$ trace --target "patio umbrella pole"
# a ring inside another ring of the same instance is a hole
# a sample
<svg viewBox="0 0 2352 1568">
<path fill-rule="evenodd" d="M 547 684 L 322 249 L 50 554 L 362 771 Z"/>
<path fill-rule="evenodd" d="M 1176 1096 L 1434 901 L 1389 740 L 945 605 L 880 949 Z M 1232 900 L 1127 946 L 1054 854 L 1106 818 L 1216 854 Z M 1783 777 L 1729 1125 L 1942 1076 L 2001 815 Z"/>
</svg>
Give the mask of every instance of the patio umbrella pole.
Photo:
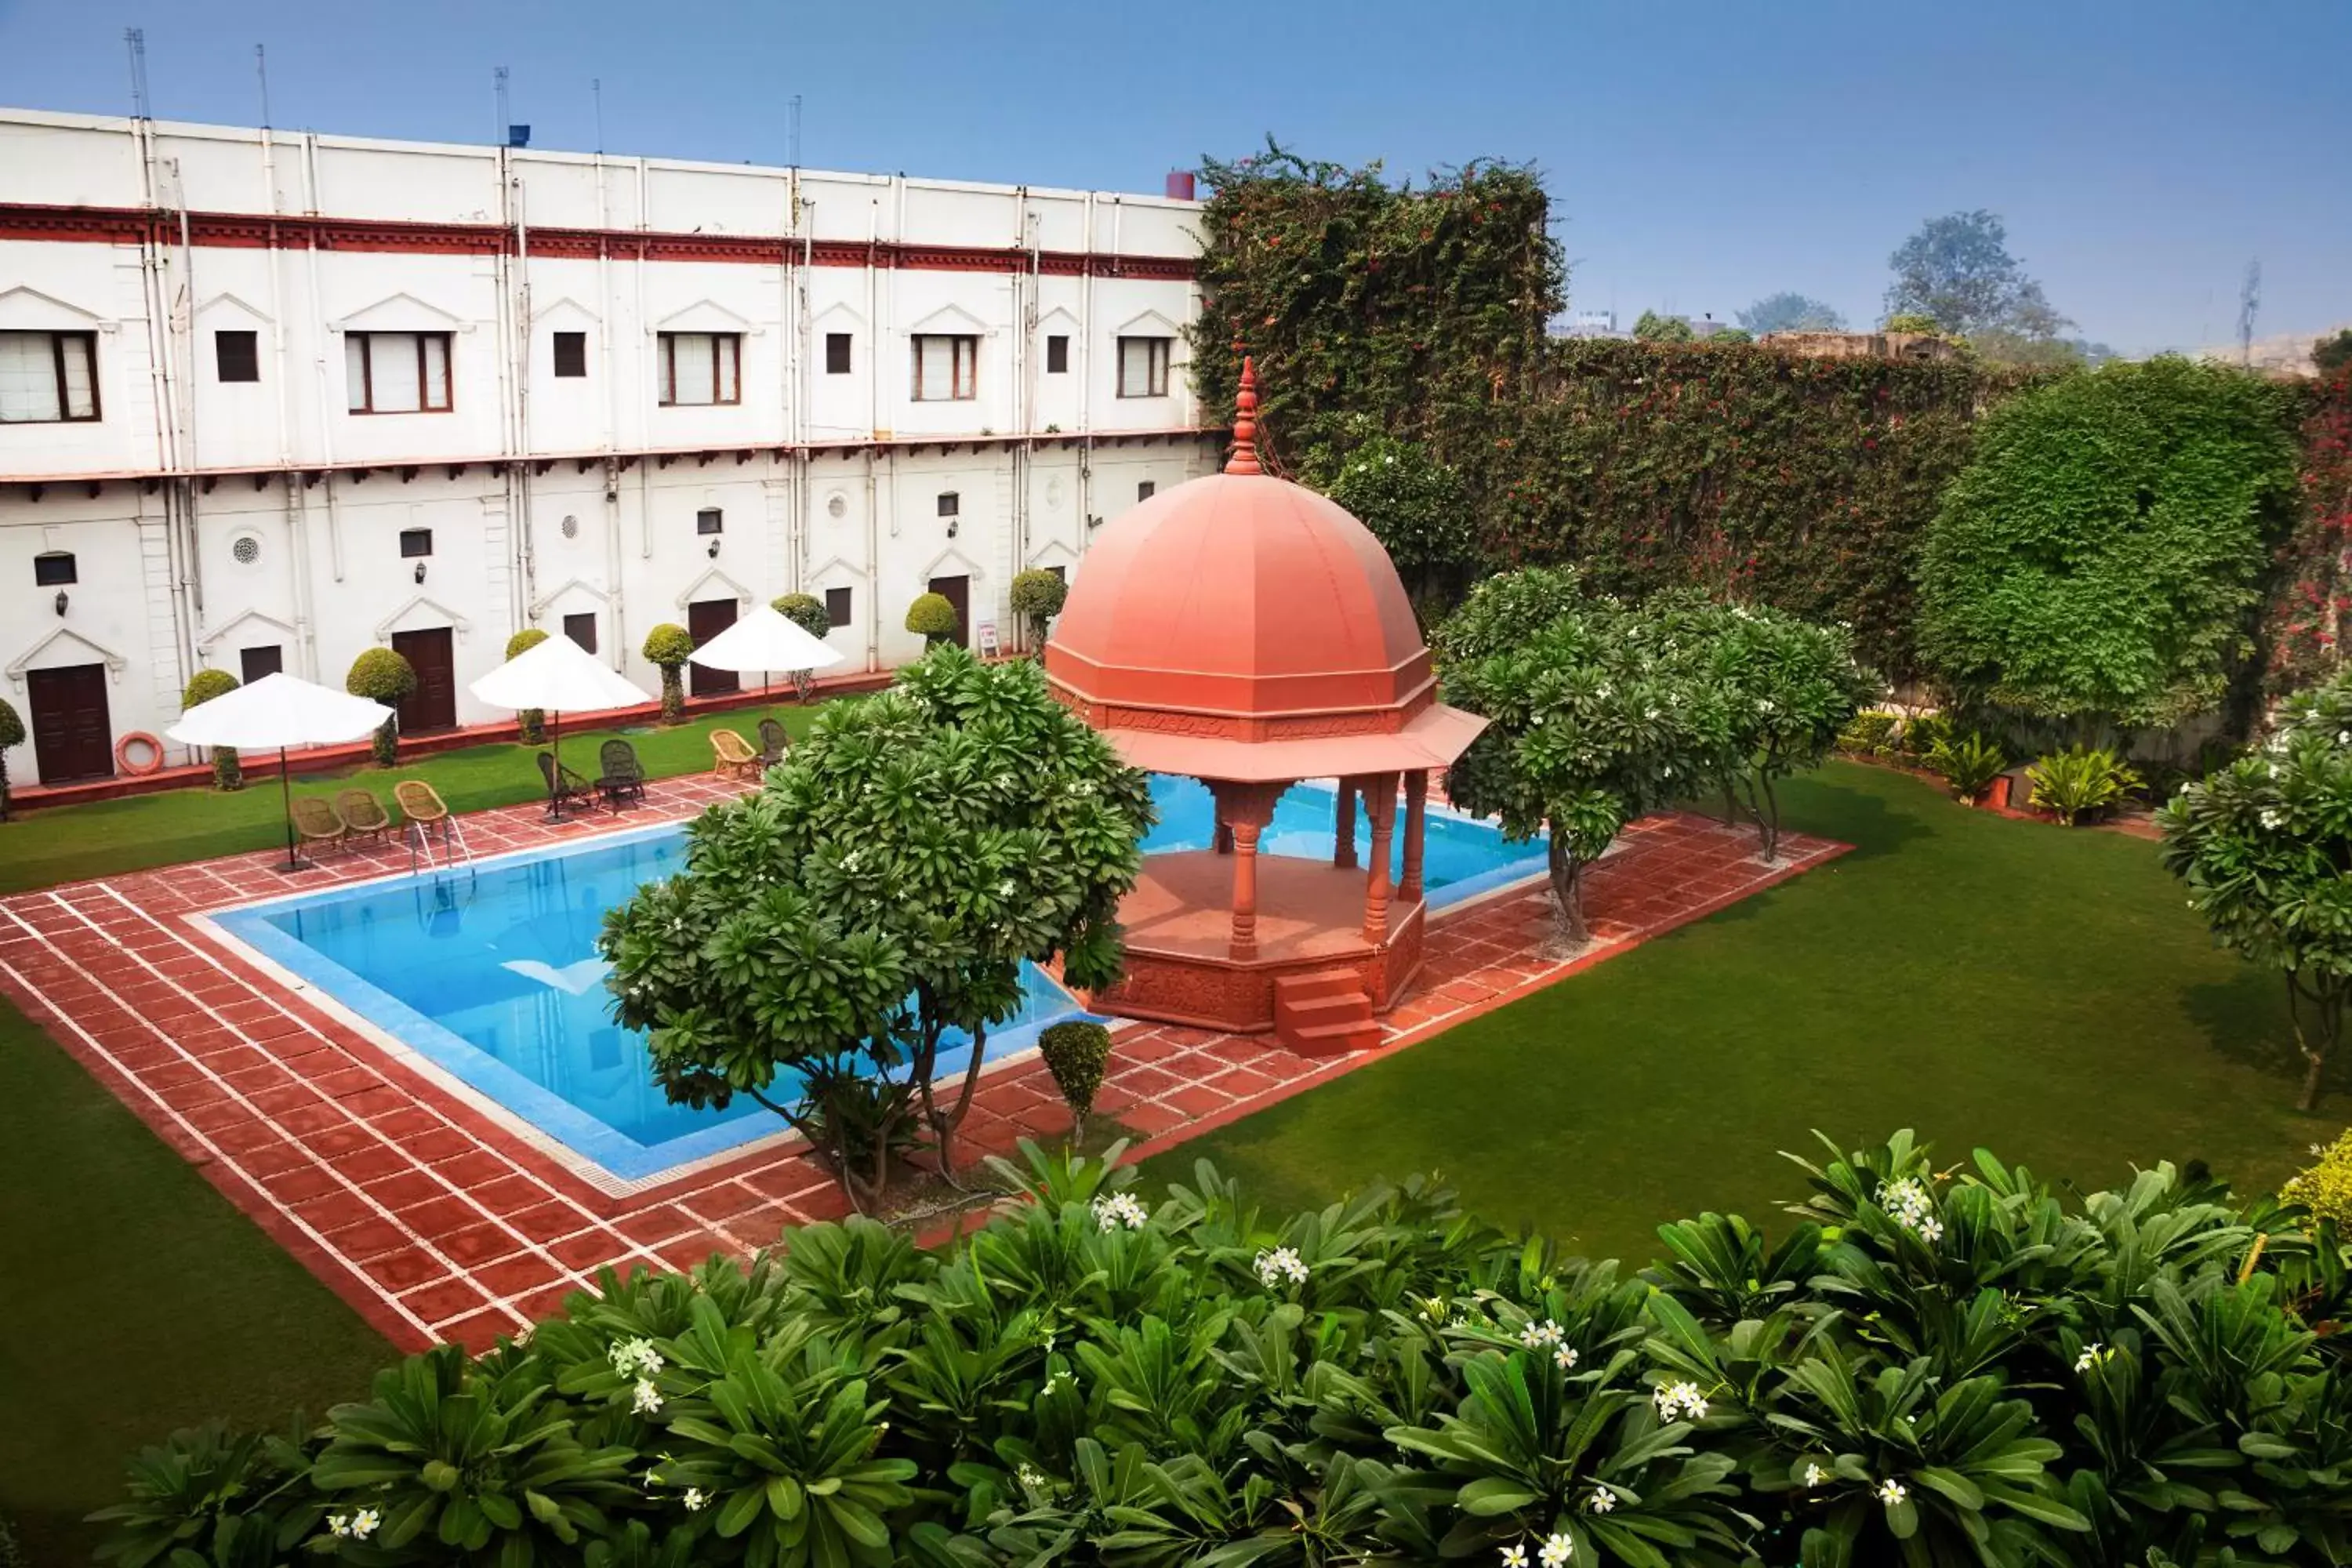
<svg viewBox="0 0 2352 1568">
<path fill-rule="evenodd" d="M 295 830 L 290 817 L 290 776 L 288 769 L 287 750 L 282 745 L 279 749 L 280 759 L 281 801 L 287 843 L 288 861 L 285 868 L 289 873 L 299 870 L 300 865 L 297 852 Z"/>
<path fill-rule="evenodd" d="M 549 784 L 550 795 L 548 812 L 549 821 L 562 821 L 562 777 L 560 749 L 561 740 L 561 710 L 550 710 L 551 727 L 551 746 L 554 765 L 551 772 Z"/>
</svg>

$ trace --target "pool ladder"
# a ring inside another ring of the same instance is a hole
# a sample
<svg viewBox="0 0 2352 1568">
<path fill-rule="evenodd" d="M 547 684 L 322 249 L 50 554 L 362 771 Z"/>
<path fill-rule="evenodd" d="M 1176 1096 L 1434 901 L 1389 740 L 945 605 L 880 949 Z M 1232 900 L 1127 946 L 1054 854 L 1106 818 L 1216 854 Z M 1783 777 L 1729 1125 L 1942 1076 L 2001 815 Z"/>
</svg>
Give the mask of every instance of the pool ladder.
<svg viewBox="0 0 2352 1568">
<path fill-rule="evenodd" d="M 440 819 L 438 824 L 442 859 L 436 868 L 433 846 L 434 835 L 425 824 L 410 821 L 406 836 L 410 851 L 412 876 L 426 869 L 455 868 L 462 864 L 471 872 L 475 859 L 465 839 L 459 820 L 454 814 Z"/>
</svg>

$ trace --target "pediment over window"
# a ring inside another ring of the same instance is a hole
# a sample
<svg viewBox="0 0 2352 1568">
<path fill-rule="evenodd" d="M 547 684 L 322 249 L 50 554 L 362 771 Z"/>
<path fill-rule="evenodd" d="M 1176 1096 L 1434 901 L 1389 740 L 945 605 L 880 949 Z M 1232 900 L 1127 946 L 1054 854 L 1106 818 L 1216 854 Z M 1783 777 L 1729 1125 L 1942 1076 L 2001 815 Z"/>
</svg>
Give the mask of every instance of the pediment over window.
<svg viewBox="0 0 2352 1568">
<path fill-rule="evenodd" d="M 909 335 L 988 335 L 992 330 L 977 318 L 956 306 L 947 305 L 919 320 L 908 329 Z"/>
<path fill-rule="evenodd" d="M 866 322 L 862 314 L 845 303 L 835 303 L 818 312 L 813 319 L 813 324 L 819 331 L 855 331 L 865 326 Z"/>
<path fill-rule="evenodd" d="M 129 662 L 124 656 L 68 627 L 58 627 L 35 643 L 5 668 L 11 685 L 22 686 L 26 670 L 101 662 L 107 667 L 111 679 L 119 683 Z"/>
<path fill-rule="evenodd" d="M 1172 339 L 1181 336 L 1181 329 L 1173 322 L 1155 310 L 1147 310 L 1116 328 L 1115 337 L 1160 337 Z"/>
<path fill-rule="evenodd" d="M 209 320 L 217 315 L 239 317 L 259 325 L 271 325 L 272 318 L 254 304 L 231 292 L 224 291 L 214 296 L 198 306 L 196 313 L 199 320 Z"/>
<path fill-rule="evenodd" d="M 862 565 L 837 556 L 828 560 L 810 572 L 806 580 L 813 585 L 820 584 L 828 578 L 846 579 L 846 585 L 856 585 L 864 582 L 866 574 Z"/>
<path fill-rule="evenodd" d="M 467 618 L 428 596 L 420 595 L 413 597 L 374 628 L 374 640 L 387 644 L 392 634 L 398 631 L 428 629 L 446 626 L 461 639 L 470 631 L 470 622 Z"/>
<path fill-rule="evenodd" d="M 65 300 L 23 285 L 0 291 L 0 330 L 26 331 L 71 331 L 112 330 L 113 323 Z"/>
<path fill-rule="evenodd" d="M 709 299 L 704 299 L 658 321 L 654 327 L 657 332 L 690 332 L 757 334 L 761 329 L 748 319 Z"/>
<path fill-rule="evenodd" d="M 207 655 L 234 637 L 240 642 L 255 632 L 275 634 L 276 639 L 282 643 L 298 640 L 297 628 L 257 610 L 248 610 L 234 617 L 199 640 L 195 647 L 198 653 Z"/>
<path fill-rule="evenodd" d="M 1076 560 L 1076 553 L 1059 541 L 1050 542 L 1034 552 L 1028 564 L 1033 569 L 1061 566 L 1067 574 L 1075 566 Z"/>
<path fill-rule="evenodd" d="M 1040 315 L 1037 321 L 1037 331 L 1042 335 L 1077 335 L 1081 327 L 1078 318 L 1067 309 L 1058 306 Z"/>
<path fill-rule="evenodd" d="M 599 323 L 600 319 L 595 312 L 581 302 L 568 296 L 555 299 L 534 311 L 533 325 L 551 325 L 559 327 L 593 326 Z"/>
<path fill-rule="evenodd" d="M 609 604 L 611 595 L 605 589 L 583 578 L 574 577 L 543 595 L 531 604 L 530 613 L 534 620 L 549 607 L 568 597 L 592 599 L 601 605 Z"/>
<path fill-rule="evenodd" d="M 919 575 L 927 581 L 936 577 L 961 575 L 968 576 L 974 584 L 985 581 L 985 574 L 980 566 L 951 545 L 922 569 Z"/>
<path fill-rule="evenodd" d="M 724 589 L 740 605 L 749 604 L 755 596 L 751 590 L 713 566 L 696 579 L 676 597 L 675 603 L 681 610 L 697 600 L 718 596 L 706 591 L 714 587 Z"/>
<path fill-rule="evenodd" d="M 451 313 L 404 291 L 385 297 L 331 323 L 332 330 L 341 331 L 471 331 L 471 324 Z"/>
</svg>

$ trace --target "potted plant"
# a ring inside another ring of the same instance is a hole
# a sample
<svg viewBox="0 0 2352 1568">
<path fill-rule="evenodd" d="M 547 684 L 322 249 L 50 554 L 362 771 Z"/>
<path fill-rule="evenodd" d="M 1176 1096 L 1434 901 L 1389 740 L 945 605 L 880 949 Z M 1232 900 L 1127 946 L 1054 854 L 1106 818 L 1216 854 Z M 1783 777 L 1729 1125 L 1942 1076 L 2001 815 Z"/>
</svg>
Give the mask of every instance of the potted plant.
<svg viewBox="0 0 2352 1568">
<path fill-rule="evenodd" d="M 2002 774 L 2008 762 L 1997 746 L 1982 734 L 1975 731 L 1956 739 L 1948 736 L 1937 742 L 1926 755 L 1925 765 L 1943 777 L 1955 798 L 1970 805 L 1983 804 L 1998 810 L 2006 805 L 2007 794 Z"/>
</svg>

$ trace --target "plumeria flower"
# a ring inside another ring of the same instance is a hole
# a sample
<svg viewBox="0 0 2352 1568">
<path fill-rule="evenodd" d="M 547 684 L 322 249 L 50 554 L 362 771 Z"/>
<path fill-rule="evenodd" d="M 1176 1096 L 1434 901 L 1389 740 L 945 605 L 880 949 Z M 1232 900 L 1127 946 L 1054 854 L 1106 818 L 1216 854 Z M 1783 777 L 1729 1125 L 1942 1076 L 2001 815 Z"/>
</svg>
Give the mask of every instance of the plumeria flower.
<svg viewBox="0 0 2352 1568">
<path fill-rule="evenodd" d="M 706 1507 L 710 1500 L 699 1488 L 690 1488 L 685 1493 L 682 1500 L 685 1507 L 689 1511 L 699 1511 Z"/>
<path fill-rule="evenodd" d="M 1573 1555 L 1573 1542 L 1566 1532 L 1554 1532 L 1547 1537 L 1538 1554 L 1542 1568 L 1560 1568 Z"/>
<path fill-rule="evenodd" d="M 1708 1404 L 1696 1384 L 1687 1381 L 1679 1381 L 1668 1385 L 1663 1385 L 1654 1390 L 1654 1398 L 1660 1418 L 1669 1420 L 1674 1419 L 1679 1410 L 1691 1419 L 1703 1419 L 1707 1413 Z"/>
<path fill-rule="evenodd" d="M 1521 1331 L 1521 1343 L 1529 1348 L 1538 1348 L 1546 1344 L 1556 1344 L 1561 1342 L 1562 1331 L 1556 1321 L 1547 1319 L 1539 1323 L 1531 1321 Z"/>
<path fill-rule="evenodd" d="M 1139 1200 L 1128 1192 L 1097 1197 L 1091 1205 L 1093 1215 L 1099 1228 L 1108 1231 L 1122 1228 L 1139 1230 L 1145 1227 L 1149 1217 L 1148 1211 Z"/>
<path fill-rule="evenodd" d="M 1524 1544 L 1514 1543 L 1500 1548 L 1501 1561 L 1505 1568 L 1528 1568 L 1528 1558 Z"/>
<path fill-rule="evenodd" d="M 638 1337 L 616 1342 L 610 1347 L 609 1356 L 615 1372 L 625 1377 L 650 1378 L 657 1374 L 667 1363 L 648 1339 Z"/>
<path fill-rule="evenodd" d="M 1571 1369 L 1577 1364 L 1578 1353 L 1573 1348 L 1563 1345 L 1555 1351 L 1553 1358 L 1557 1367 L 1564 1372 Z"/>
<path fill-rule="evenodd" d="M 2259 818 L 2262 827 L 2274 831 L 2283 826 L 2284 819 L 2284 814 L 2276 808 L 2266 808 L 2260 810 Z"/>
<path fill-rule="evenodd" d="M 1308 1277 L 1309 1269 L 1294 1248 L 1286 1247 L 1262 1251 L 1256 1257 L 1254 1266 L 1263 1284 L 1271 1289 L 1285 1279 L 1293 1283 L 1304 1283 Z"/>
<path fill-rule="evenodd" d="M 1023 1486 L 1034 1489 L 1044 1489 L 1047 1485 L 1047 1479 L 1043 1472 L 1033 1466 L 1024 1463 L 1016 1470 L 1016 1478 Z"/>
<path fill-rule="evenodd" d="M 1614 1496 L 1604 1488 L 1596 1487 L 1589 1501 L 1589 1510 L 1595 1514 L 1605 1514 L 1613 1510 L 1616 1506 Z"/>
<path fill-rule="evenodd" d="M 1809 1489 L 1817 1489 L 1822 1485 L 1829 1477 L 1819 1463 L 1809 1462 L 1804 1472 L 1804 1484 Z"/>
<path fill-rule="evenodd" d="M 660 1411 L 664 1402 L 657 1386 L 650 1378 L 640 1378 L 634 1387 L 633 1412 L 641 1415 L 648 1415 Z"/>
<path fill-rule="evenodd" d="M 1881 1484 L 1875 1494 L 1885 1505 L 1890 1508 L 1904 1503 L 1907 1499 L 1907 1489 L 1899 1482 L 1890 1479 Z"/>
</svg>

